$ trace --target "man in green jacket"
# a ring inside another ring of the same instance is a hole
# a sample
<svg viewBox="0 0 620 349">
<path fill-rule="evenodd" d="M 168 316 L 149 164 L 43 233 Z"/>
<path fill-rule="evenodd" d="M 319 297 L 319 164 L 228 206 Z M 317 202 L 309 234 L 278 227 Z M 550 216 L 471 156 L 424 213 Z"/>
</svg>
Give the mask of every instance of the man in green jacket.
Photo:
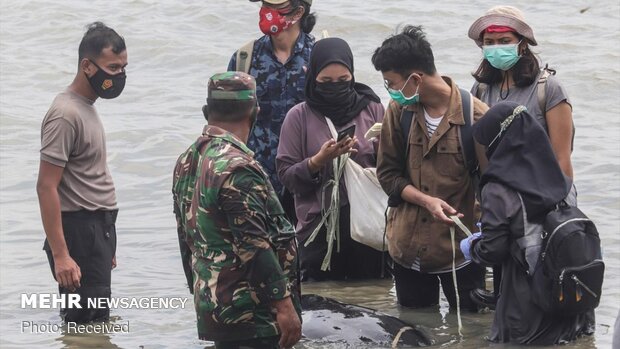
<svg viewBox="0 0 620 349">
<path fill-rule="evenodd" d="M 290 348 L 301 338 L 301 320 L 300 293 L 297 271 L 297 253 L 294 229 L 287 220 L 268 177 L 245 144 L 257 114 L 256 85 L 253 77 L 240 71 L 213 75 L 209 81 L 207 103 L 203 108 L 208 124 L 199 138 L 178 159 L 174 173 L 173 188 L 174 205 L 183 264 L 190 289 L 194 295 L 199 339 L 215 341 L 216 348 Z"/>
</svg>

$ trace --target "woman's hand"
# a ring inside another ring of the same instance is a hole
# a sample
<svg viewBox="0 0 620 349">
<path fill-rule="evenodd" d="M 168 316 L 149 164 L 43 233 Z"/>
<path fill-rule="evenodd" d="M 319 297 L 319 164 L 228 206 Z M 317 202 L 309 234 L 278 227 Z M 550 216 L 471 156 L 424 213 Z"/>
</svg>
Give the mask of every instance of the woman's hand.
<svg viewBox="0 0 620 349">
<path fill-rule="evenodd" d="M 352 147 L 357 143 L 357 137 L 352 138 L 348 137 L 338 142 L 333 139 L 326 141 L 321 147 L 318 153 L 311 157 L 308 163 L 311 173 L 316 173 L 327 164 L 334 159 L 346 153 L 354 153 L 358 151 Z"/>
</svg>

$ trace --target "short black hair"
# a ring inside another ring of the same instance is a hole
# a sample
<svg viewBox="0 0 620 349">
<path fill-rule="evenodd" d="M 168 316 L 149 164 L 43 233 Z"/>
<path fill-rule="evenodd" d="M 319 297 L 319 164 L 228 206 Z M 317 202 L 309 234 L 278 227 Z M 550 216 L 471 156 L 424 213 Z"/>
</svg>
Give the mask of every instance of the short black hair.
<svg viewBox="0 0 620 349">
<path fill-rule="evenodd" d="M 97 21 L 92 23 L 87 26 L 87 30 L 82 39 L 79 46 L 79 63 L 85 58 L 94 59 L 100 56 L 101 52 L 106 48 L 110 46 L 115 54 L 119 54 L 126 50 L 125 40 L 115 31 L 101 22 Z"/>
<path fill-rule="evenodd" d="M 203 110 L 205 118 L 209 121 L 236 122 L 246 119 L 257 105 L 256 100 L 224 100 L 207 98 L 207 104 Z"/>
<path fill-rule="evenodd" d="M 403 76 L 407 76 L 413 70 L 418 70 L 430 75 L 435 74 L 436 70 L 433 53 L 430 44 L 427 40 L 421 26 L 406 25 L 401 32 L 386 39 L 379 48 L 376 49 L 372 57 L 372 62 L 376 70 L 383 72 L 393 71 Z"/>
</svg>

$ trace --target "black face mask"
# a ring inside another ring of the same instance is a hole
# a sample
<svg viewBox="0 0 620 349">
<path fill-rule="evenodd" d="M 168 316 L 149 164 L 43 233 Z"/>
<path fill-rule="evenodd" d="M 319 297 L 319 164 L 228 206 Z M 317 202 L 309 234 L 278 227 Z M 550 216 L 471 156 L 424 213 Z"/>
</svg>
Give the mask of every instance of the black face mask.
<svg viewBox="0 0 620 349">
<path fill-rule="evenodd" d="M 348 105 L 350 99 L 354 93 L 351 85 L 351 81 L 340 81 L 338 82 L 317 82 L 315 90 L 322 100 L 330 104 L 337 105 Z"/>
<path fill-rule="evenodd" d="M 93 61 L 90 62 L 98 68 L 97 72 L 92 76 L 87 78 L 92 88 L 98 96 L 104 99 L 112 99 L 117 97 L 120 95 L 124 88 L 126 80 L 126 75 L 125 71 L 112 75 L 106 72 Z"/>
</svg>

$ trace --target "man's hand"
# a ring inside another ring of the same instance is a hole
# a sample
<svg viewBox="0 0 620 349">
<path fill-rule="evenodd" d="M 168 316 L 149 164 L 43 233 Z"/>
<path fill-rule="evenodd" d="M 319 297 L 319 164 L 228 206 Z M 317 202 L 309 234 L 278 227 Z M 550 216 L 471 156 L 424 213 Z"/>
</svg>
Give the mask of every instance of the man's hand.
<svg viewBox="0 0 620 349">
<path fill-rule="evenodd" d="M 81 276 L 81 271 L 79 267 L 73 259 L 68 255 L 60 257 L 54 257 L 55 273 L 56 279 L 60 286 L 69 290 L 72 292 L 81 286 L 80 284 Z"/>
<path fill-rule="evenodd" d="M 40 165 L 39 175 L 37 183 L 37 191 L 43 224 L 47 239 L 53 255 L 54 263 L 54 274 L 59 285 L 73 292 L 80 287 L 81 273 L 80 268 L 70 256 L 64 236 L 62 225 L 60 202 L 58 191 L 58 187 L 61 180 L 64 168 L 41 160 Z"/>
<path fill-rule="evenodd" d="M 290 348 L 300 340 L 301 336 L 301 322 L 299 316 L 295 310 L 290 297 L 281 300 L 273 301 L 272 304 L 276 310 L 276 320 L 280 330 L 281 334 L 279 343 L 280 347 L 286 349 Z"/>
<path fill-rule="evenodd" d="M 449 225 L 454 225 L 454 223 L 448 216 L 456 215 L 461 219 L 464 215 L 453 208 L 444 201 L 438 198 L 434 197 L 430 197 L 425 201 L 424 206 L 432 215 L 434 219 Z"/>
<path fill-rule="evenodd" d="M 115 269 L 117 266 L 116 256 L 114 256 L 112 260 L 112 267 L 110 268 Z"/>
</svg>

